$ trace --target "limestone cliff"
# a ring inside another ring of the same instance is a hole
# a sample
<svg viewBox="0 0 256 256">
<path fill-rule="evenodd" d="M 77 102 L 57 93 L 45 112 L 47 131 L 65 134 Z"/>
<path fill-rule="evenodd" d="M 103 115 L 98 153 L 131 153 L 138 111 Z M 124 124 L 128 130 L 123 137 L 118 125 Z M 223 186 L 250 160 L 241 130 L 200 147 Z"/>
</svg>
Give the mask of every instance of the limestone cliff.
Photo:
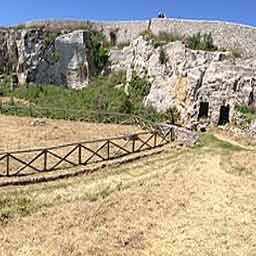
<svg viewBox="0 0 256 256">
<path fill-rule="evenodd" d="M 88 32 L 79 30 L 74 32 L 62 35 L 40 29 L 24 29 L 16 31 L 1 32 L 0 37 L 0 73 L 16 74 L 19 85 L 22 85 L 26 83 L 41 83 L 45 84 L 49 83 L 63 85 L 73 88 L 79 88 L 87 86 L 90 77 L 93 70 L 93 66 L 91 56 L 91 51 L 89 44 Z"/>
<path fill-rule="evenodd" d="M 88 86 L 90 78 L 95 74 L 95 68 L 93 60 L 93 51 L 88 30 L 94 29 L 102 32 L 112 43 L 123 42 L 126 34 L 130 45 L 120 50 L 117 46 L 111 49 L 107 70 L 114 71 L 126 71 L 127 81 L 131 80 L 133 72 L 146 79 L 151 83 L 150 93 L 145 100 L 145 104 L 153 106 L 157 111 L 165 111 L 176 106 L 181 115 L 181 123 L 190 126 L 195 126 L 202 119 L 215 124 L 221 123 L 233 118 L 235 113 L 234 109 L 236 105 L 254 105 L 256 90 L 256 62 L 253 45 L 255 28 L 242 26 L 240 31 L 249 43 L 239 45 L 244 48 L 242 58 L 235 59 L 229 51 L 223 52 L 215 52 L 197 51 L 189 49 L 180 41 L 166 44 L 161 47 L 155 45 L 151 41 L 137 35 L 146 29 L 152 29 L 157 33 L 163 31 L 171 31 L 169 24 L 171 20 L 156 20 L 152 22 L 131 24 L 127 23 L 118 23 L 86 24 L 87 28 L 80 30 L 76 28 L 71 30 L 64 26 L 60 26 L 55 32 L 53 28 L 59 23 L 50 23 L 48 30 L 45 25 L 34 27 L 30 26 L 19 28 L 4 29 L 0 31 L 0 74 L 14 74 L 19 85 L 27 83 L 35 83 L 64 85 L 76 89 Z M 235 31 L 235 25 L 225 24 L 225 30 Z M 216 35 L 216 42 L 221 45 L 221 33 Z M 165 62 L 161 61 L 161 51 L 165 54 Z M 160 30 L 156 23 L 166 24 Z M 254 36 L 246 38 L 247 33 Z M 218 24 L 217 28 L 222 28 L 222 24 Z M 242 42 L 237 36 L 236 41 Z M 193 27 L 199 28 L 199 23 Z M 136 27 L 136 33 L 131 30 Z"/>
<path fill-rule="evenodd" d="M 145 40 L 140 36 L 127 47 L 120 51 L 115 50 L 111 55 L 112 70 L 123 70 L 127 72 L 127 80 L 131 80 L 131 75 L 134 71 L 141 77 L 149 80 L 152 85 L 150 92 L 145 103 L 152 106 L 159 111 L 165 111 L 172 107 L 176 106 L 181 114 L 181 123 L 190 126 L 197 125 L 201 118 L 216 125 L 233 118 L 235 105 L 254 105 L 256 92 L 256 63 L 255 59 L 234 59 L 230 52 L 216 52 L 196 51 L 189 49 L 181 42 L 170 43 L 164 46 L 155 48 L 152 42 Z M 167 61 L 161 65 L 160 56 L 160 50 L 165 52 Z"/>
</svg>

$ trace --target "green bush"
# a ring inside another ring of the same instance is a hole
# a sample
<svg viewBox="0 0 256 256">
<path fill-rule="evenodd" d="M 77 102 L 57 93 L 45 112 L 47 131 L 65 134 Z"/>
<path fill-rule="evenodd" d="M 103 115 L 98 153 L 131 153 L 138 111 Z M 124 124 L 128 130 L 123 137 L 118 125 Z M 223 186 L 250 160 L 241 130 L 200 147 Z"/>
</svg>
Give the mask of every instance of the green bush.
<svg viewBox="0 0 256 256">
<path fill-rule="evenodd" d="M 8 96 L 11 92 L 11 84 L 12 82 L 10 76 L 5 75 L 1 78 L 0 85 L 0 96 Z"/>
<path fill-rule="evenodd" d="M 177 124 L 180 120 L 180 113 L 176 106 L 172 107 L 171 107 L 166 111 L 165 116 L 165 120 L 169 120 L 167 121 L 172 124 Z"/>
<path fill-rule="evenodd" d="M 128 94 L 133 97 L 136 97 L 143 98 L 148 95 L 150 91 L 151 85 L 145 78 L 141 78 L 135 71 L 133 71 L 132 76 L 132 78 L 130 82 L 129 83 L 128 90 Z"/>
<path fill-rule="evenodd" d="M 151 41 L 153 42 L 154 48 L 157 48 L 167 44 L 171 42 L 180 41 L 184 40 L 183 39 L 179 34 L 175 33 L 160 32 L 158 35 L 154 35 L 151 31 L 144 31 L 144 32 L 140 34 L 143 36 L 144 40 Z"/>
<path fill-rule="evenodd" d="M 183 40 L 182 36 L 177 33 L 170 33 L 164 32 L 160 32 L 158 36 L 157 37 L 158 40 L 164 42 L 168 43 L 170 42 L 181 41 Z"/>
<path fill-rule="evenodd" d="M 243 114 L 256 114 L 256 109 L 252 107 L 244 105 L 239 105 L 241 106 L 236 106 L 236 107 L 235 109 L 239 112 Z"/>
<path fill-rule="evenodd" d="M 237 106 L 236 105 L 235 110 L 241 113 L 244 117 L 246 122 L 250 123 L 255 120 L 256 120 L 256 108 L 252 106 L 240 105 L 241 106 Z"/>
<path fill-rule="evenodd" d="M 44 44 L 46 48 L 47 48 L 54 44 L 56 39 L 60 34 L 61 36 L 61 32 L 59 32 L 47 31 L 44 36 Z"/>
<path fill-rule="evenodd" d="M 194 50 L 215 51 L 219 49 L 214 45 L 212 35 L 211 33 L 207 34 L 209 33 L 201 34 L 200 32 L 196 34 L 187 38 L 186 43 L 187 47 Z"/>
<path fill-rule="evenodd" d="M 104 68 L 108 62 L 109 56 L 109 49 L 111 46 L 111 44 L 106 40 L 104 35 L 102 34 L 104 33 L 94 31 L 90 31 L 90 48 L 92 49 L 93 61 L 96 71 L 96 75 L 99 75 Z"/>
</svg>

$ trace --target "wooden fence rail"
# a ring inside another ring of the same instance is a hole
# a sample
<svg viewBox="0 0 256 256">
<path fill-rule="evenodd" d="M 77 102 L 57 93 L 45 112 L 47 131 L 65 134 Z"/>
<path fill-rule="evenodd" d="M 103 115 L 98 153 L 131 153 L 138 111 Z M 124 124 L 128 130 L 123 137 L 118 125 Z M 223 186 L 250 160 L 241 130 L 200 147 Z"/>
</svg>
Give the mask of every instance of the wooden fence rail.
<svg viewBox="0 0 256 256">
<path fill-rule="evenodd" d="M 87 165 L 93 163 L 102 162 L 122 157 L 128 155 L 162 146 L 174 139 L 173 129 L 171 129 L 167 132 L 163 133 L 155 131 L 137 133 L 124 136 L 90 141 L 68 144 L 54 147 L 19 151 L 0 153 L 0 177 L 23 176 L 39 173 L 52 171 L 69 168 L 80 165 Z"/>
</svg>

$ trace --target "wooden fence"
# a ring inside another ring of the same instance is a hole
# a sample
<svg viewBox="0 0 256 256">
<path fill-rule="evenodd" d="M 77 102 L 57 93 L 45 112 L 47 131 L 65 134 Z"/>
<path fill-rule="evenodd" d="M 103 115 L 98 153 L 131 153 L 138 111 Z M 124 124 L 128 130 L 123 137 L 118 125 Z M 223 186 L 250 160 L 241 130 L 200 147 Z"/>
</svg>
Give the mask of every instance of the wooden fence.
<svg viewBox="0 0 256 256">
<path fill-rule="evenodd" d="M 99 162 L 102 162 L 118 158 L 128 155 L 162 146 L 174 139 L 173 128 L 164 133 L 158 131 L 144 132 L 112 138 L 68 144 L 54 147 L 20 151 L 0 153 L 0 177 L 23 176 L 39 173 L 64 169 L 80 165 L 86 165 Z"/>
</svg>

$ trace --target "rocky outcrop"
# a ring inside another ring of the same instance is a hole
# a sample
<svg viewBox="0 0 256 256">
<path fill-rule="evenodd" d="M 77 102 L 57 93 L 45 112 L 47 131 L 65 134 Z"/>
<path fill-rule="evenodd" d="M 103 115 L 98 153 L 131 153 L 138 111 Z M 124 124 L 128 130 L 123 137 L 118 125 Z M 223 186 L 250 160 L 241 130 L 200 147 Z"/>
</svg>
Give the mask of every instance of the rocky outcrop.
<svg viewBox="0 0 256 256">
<path fill-rule="evenodd" d="M 150 93 L 145 99 L 145 105 L 153 106 L 159 113 L 175 107 L 180 114 L 180 123 L 191 128 L 198 127 L 200 122 L 216 124 L 223 124 L 235 117 L 235 105 L 254 105 L 256 90 L 256 58 L 240 59 L 235 59 L 230 52 L 213 52 L 197 51 L 189 49 L 181 42 L 174 42 L 159 47 L 140 36 L 131 42 L 129 46 L 122 49 L 113 48 L 110 55 L 109 66 L 110 71 L 125 71 L 128 83 L 132 78 L 133 72 L 146 79 L 151 83 Z M 20 85 L 30 83 L 52 84 L 63 85 L 76 89 L 86 87 L 95 71 L 89 33 L 84 30 L 77 30 L 70 33 L 66 30 L 48 31 L 43 25 L 38 28 L 25 28 L 4 30 L 0 30 L 0 75 L 4 73 L 15 74 Z M 121 24 L 117 24 L 114 32 L 111 25 L 91 23 L 85 26 L 99 30 L 102 25 L 104 33 L 129 33 L 130 24 L 122 24 L 122 29 L 120 29 Z M 162 32 L 149 22 L 146 27 L 153 29 L 155 33 Z M 136 33 L 145 28 L 145 24 L 140 23 L 139 29 Z M 243 27 L 241 31 L 254 31 L 254 29 Z M 165 25 L 165 21 L 156 21 Z M 164 61 L 159 57 L 164 54 Z"/>
<path fill-rule="evenodd" d="M 50 83 L 62 85 L 66 85 L 71 88 L 75 89 L 79 89 L 87 86 L 90 78 L 92 69 L 91 50 L 89 47 L 89 43 L 88 33 L 81 31 L 78 31 L 60 36 L 56 38 L 53 46 L 46 51 L 46 58 L 41 60 L 37 67 L 37 72 L 33 81 L 37 83 Z"/>
<path fill-rule="evenodd" d="M 112 69 L 116 71 L 124 69 L 127 73 L 127 80 L 131 80 L 131 75 L 134 71 L 141 77 L 150 81 L 152 85 L 150 92 L 146 99 L 145 104 L 153 106 L 158 111 L 165 111 L 173 107 L 177 107 L 181 115 L 180 123 L 184 125 L 193 127 L 198 125 L 201 119 L 207 120 L 208 123 L 221 124 L 231 120 L 234 114 L 234 109 L 236 105 L 250 105 L 255 104 L 256 84 L 256 71 L 255 60 L 251 59 L 247 60 L 235 60 L 229 52 L 210 52 L 189 50 L 182 42 L 170 43 L 164 46 L 156 48 L 153 46 L 152 42 L 144 40 L 142 36 L 118 53 L 116 51 L 111 55 Z M 161 64 L 160 57 L 160 51 L 164 51 L 167 60 L 165 64 Z"/>
<path fill-rule="evenodd" d="M 88 32 L 82 31 L 77 31 L 59 36 L 58 33 L 46 31 L 42 29 L 30 29 L 28 30 L 22 30 L 7 32 L 2 32 L 0 35 L 0 73 L 16 73 L 19 85 L 30 83 L 55 84 L 60 85 L 65 85 L 71 88 L 79 89 L 88 85 L 89 79 L 94 69 L 92 62 L 92 57 L 91 50 L 89 46 L 89 37 Z"/>
</svg>

